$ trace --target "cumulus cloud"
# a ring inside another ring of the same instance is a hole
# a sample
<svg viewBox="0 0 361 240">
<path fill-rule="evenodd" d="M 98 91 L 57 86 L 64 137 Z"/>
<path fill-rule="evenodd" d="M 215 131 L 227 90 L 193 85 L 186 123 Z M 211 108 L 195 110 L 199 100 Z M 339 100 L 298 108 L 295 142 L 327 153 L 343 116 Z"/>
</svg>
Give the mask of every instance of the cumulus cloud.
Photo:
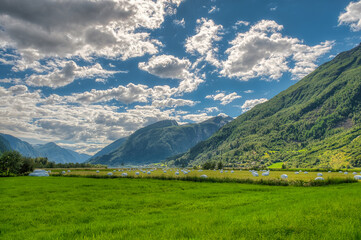
<svg viewBox="0 0 361 240">
<path fill-rule="evenodd" d="M 198 85 L 204 81 L 195 74 L 190 72 L 191 62 L 187 59 L 180 59 L 176 57 L 169 55 L 160 55 L 158 56 L 154 56 L 150 58 L 148 62 L 140 62 L 138 65 L 140 69 L 148 72 L 153 75 L 163 78 L 179 79 L 181 81 L 178 87 L 175 91 L 179 94 L 186 92 L 192 92 L 197 89 Z"/>
<path fill-rule="evenodd" d="M 265 98 L 259 98 L 261 99 L 256 99 L 246 100 L 244 104 L 241 107 L 243 112 L 245 112 L 251 109 L 257 105 L 265 102 L 269 100 Z"/>
<path fill-rule="evenodd" d="M 162 78 L 183 79 L 188 77 L 190 73 L 188 70 L 191 65 L 190 61 L 187 59 L 180 59 L 176 57 L 169 55 L 161 55 L 159 56 L 154 56 L 147 62 L 142 62 L 138 65 L 140 69 L 149 72 L 149 73 Z"/>
<path fill-rule="evenodd" d="M 180 4 L 182 0 L 161 0 L 157 1 L 143 0 L 116 0 L 96 1 L 86 0 L 82 1 L 62 0 L 34 0 L 30 1 L 18 0 L 5 0 L 0 2 L 0 47 L 15 49 L 22 59 L 29 63 L 49 57 L 57 57 L 66 58 L 77 56 L 88 59 L 94 56 L 99 56 L 107 58 L 120 58 L 124 60 L 146 54 L 154 54 L 158 52 L 158 47 L 163 44 L 155 39 L 151 38 L 148 30 L 158 29 L 163 22 L 166 15 L 175 13 L 174 9 Z"/>
<path fill-rule="evenodd" d="M 65 140 L 69 142 L 86 143 L 90 144 L 88 148 L 84 145 L 81 151 L 86 153 L 89 148 L 95 148 L 95 144 L 100 148 L 114 140 L 129 135 L 134 131 L 144 126 L 161 120 L 172 119 L 179 121 L 186 112 L 177 111 L 173 108 L 163 109 L 157 106 L 148 105 L 144 106 L 137 105 L 131 109 L 121 108 L 104 104 L 88 104 L 84 99 L 85 105 L 81 101 L 75 102 L 69 101 L 69 97 L 65 96 L 52 95 L 45 97 L 39 90 L 31 92 L 25 85 L 16 85 L 9 88 L 0 87 L 0 120 L 2 129 L 6 129 L 7 134 L 12 134 L 18 137 L 24 137 L 46 141 L 50 141 Z M 170 107 L 182 104 L 182 100 L 175 99 L 174 102 L 168 105 Z M 184 104 L 194 104 L 190 101 L 184 100 Z"/>
<path fill-rule="evenodd" d="M 197 20 L 198 25 L 196 29 L 196 35 L 187 38 L 185 45 L 186 51 L 192 54 L 197 54 L 201 55 L 202 59 L 206 61 L 215 66 L 221 65 L 216 57 L 217 51 L 218 53 L 218 48 L 214 46 L 214 42 L 219 41 L 223 38 L 220 35 L 223 29 L 222 25 L 216 25 L 213 20 L 210 20 L 203 18 Z"/>
<path fill-rule="evenodd" d="M 222 105 L 226 105 L 232 102 L 233 100 L 241 98 L 242 97 L 236 94 L 238 93 L 234 92 L 227 95 L 224 93 L 222 92 L 214 95 L 207 95 L 206 98 L 208 99 L 212 99 L 216 101 L 220 101 Z"/>
<path fill-rule="evenodd" d="M 260 77 L 270 81 L 279 79 L 285 72 L 291 72 L 294 79 L 299 79 L 303 77 L 314 70 L 318 66 L 314 63 L 320 56 L 328 52 L 333 47 L 333 42 L 327 41 L 315 46 L 304 45 L 300 39 L 283 36 L 280 32 L 284 27 L 274 21 L 268 20 L 263 20 L 250 27 L 250 31 L 240 33 L 230 42 L 231 47 L 226 50 L 227 58 L 222 64 L 222 68 L 220 72 L 223 76 L 230 77 L 235 77 L 241 80 L 246 81 L 252 78 Z M 294 62 L 294 67 L 289 66 L 289 60 L 291 57 Z"/>
<path fill-rule="evenodd" d="M 348 6 L 346 8 L 344 13 L 340 14 L 339 19 L 338 17 L 339 25 L 350 25 L 351 30 L 354 31 L 360 31 L 361 29 L 361 1 L 357 1 L 359 2 L 350 2 Z"/>
<path fill-rule="evenodd" d="M 178 19 L 173 20 L 173 22 L 174 24 L 182 27 L 185 28 L 185 21 L 183 17 L 181 20 L 176 20 Z"/>
<path fill-rule="evenodd" d="M 109 76 L 119 72 L 120 71 L 111 71 L 103 69 L 101 65 L 97 63 L 91 66 L 79 66 L 73 61 L 60 62 L 59 66 L 52 71 L 46 74 L 33 74 L 29 76 L 26 80 L 26 84 L 33 86 L 38 86 L 40 87 L 45 86 L 53 88 L 56 88 L 68 85 L 76 79 L 88 78 L 99 77 L 105 78 Z"/>
<path fill-rule="evenodd" d="M 221 111 L 217 108 L 219 107 L 211 107 L 203 109 L 208 113 L 217 112 Z"/>
</svg>

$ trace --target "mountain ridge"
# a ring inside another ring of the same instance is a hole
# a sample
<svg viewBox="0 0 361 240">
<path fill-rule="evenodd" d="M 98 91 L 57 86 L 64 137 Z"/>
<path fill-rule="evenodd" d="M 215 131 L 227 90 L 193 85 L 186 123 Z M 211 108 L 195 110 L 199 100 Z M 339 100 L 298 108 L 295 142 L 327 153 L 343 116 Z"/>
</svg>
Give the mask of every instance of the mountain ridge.
<svg viewBox="0 0 361 240">
<path fill-rule="evenodd" d="M 147 126 L 136 131 L 131 135 L 127 139 L 118 149 L 110 153 L 97 158 L 91 159 L 90 163 L 97 163 L 106 164 L 114 166 L 125 164 L 141 164 L 156 163 L 166 159 L 168 157 L 184 152 L 192 146 L 210 136 L 222 126 L 233 119 L 229 117 L 218 116 L 200 123 L 180 125 L 175 120 L 165 120 Z"/>
</svg>

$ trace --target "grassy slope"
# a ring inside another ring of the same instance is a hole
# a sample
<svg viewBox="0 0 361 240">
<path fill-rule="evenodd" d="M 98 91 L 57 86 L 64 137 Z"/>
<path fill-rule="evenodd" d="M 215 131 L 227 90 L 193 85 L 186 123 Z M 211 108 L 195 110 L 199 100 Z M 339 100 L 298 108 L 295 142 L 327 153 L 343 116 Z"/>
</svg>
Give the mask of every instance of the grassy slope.
<svg viewBox="0 0 361 240">
<path fill-rule="evenodd" d="M 314 188 L 260 186 L 228 183 L 201 183 L 174 181 L 119 179 L 55 178 L 57 177 L 41 178 L 18 177 L 0 179 L 0 239 L 191 239 L 338 239 L 360 239 L 361 235 L 359 210 L 361 205 L 359 195 L 360 183 Z"/>
<path fill-rule="evenodd" d="M 254 163 L 269 165 L 279 161 L 288 162 L 288 167 L 307 167 L 327 165 L 329 161 L 325 156 L 334 154 L 334 145 L 339 145 L 339 141 L 345 143 L 341 148 L 351 143 L 354 138 L 361 135 L 361 45 L 354 49 L 340 54 L 333 60 L 321 66 L 311 74 L 265 103 L 258 105 L 229 124 L 224 127 L 209 139 L 198 144 L 187 153 L 174 162 L 179 165 L 198 165 L 209 160 L 221 160 L 229 162 L 240 162 L 249 167 Z M 341 162 L 345 165 L 361 166 L 361 147 L 339 151 Z M 349 134 L 345 134 L 345 130 L 352 134 L 352 139 Z M 312 148 L 317 145 L 317 149 Z"/>
</svg>

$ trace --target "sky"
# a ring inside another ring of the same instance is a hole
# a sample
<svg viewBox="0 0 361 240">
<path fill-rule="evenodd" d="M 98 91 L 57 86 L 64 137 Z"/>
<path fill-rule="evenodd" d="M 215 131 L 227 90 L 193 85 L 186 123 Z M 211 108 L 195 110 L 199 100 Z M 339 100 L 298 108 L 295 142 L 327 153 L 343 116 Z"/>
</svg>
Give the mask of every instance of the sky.
<svg viewBox="0 0 361 240">
<path fill-rule="evenodd" d="M 84 153 L 93 154 L 115 140 L 129 135 L 137 129 L 161 120 L 173 119 L 182 124 L 200 122 L 217 115 L 239 116 L 258 104 L 263 103 L 295 83 L 314 70 L 321 64 L 329 61 L 339 53 L 350 49 L 361 43 L 361 1 L 339 0 L 122 0 L 0 0 L 0 132 L 10 134 L 33 144 L 51 142 Z"/>
</svg>

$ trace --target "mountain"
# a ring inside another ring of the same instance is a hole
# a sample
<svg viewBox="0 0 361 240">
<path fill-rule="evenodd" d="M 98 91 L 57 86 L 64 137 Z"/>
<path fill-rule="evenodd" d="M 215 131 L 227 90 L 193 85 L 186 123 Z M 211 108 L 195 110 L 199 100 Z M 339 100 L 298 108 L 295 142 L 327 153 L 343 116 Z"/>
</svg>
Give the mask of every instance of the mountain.
<svg viewBox="0 0 361 240">
<path fill-rule="evenodd" d="M 109 154 L 109 153 L 114 151 L 120 147 L 127 139 L 126 136 L 125 138 L 121 138 L 108 145 L 101 150 L 99 151 L 88 160 L 91 161 L 91 160 L 101 156 L 104 155 Z"/>
<path fill-rule="evenodd" d="M 2 153 L 6 151 L 11 150 L 10 144 L 9 143 L 4 137 L 0 135 L 0 153 Z"/>
<path fill-rule="evenodd" d="M 2 137 L 9 143 L 11 150 L 13 150 L 17 151 L 24 156 L 31 157 L 38 157 L 39 155 L 39 153 L 34 149 L 32 145 L 15 137 L 11 135 L 5 134 L 0 133 L 1 138 Z"/>
<path fill-rule="evenodd" d="M 126 141 L 116 150 L 105 155 L 92 159 L 90 163 L 98 163 L 113 166 L 117 166 L 123 164 L 137 165 L 142 164 L 157 163 L 169 157 L 186 151 L 199 142 L 208 138 L 221 127 L 233 119 L 229 117 L 218 116 L 201 123 L 195 124 L 178 125 L 177 121 L 171 120 L 167 120 L 158 122 L 138 130 L 128 137 Z"/>
<path fill-rule="evenodd" d="M 39 156 L 43 157 L 47 157 L 49 161 L 52 161 L 56 163 L 80 163 L 84 162 L 88 160 L 90 156 L 85 154 L 80 154 L 74 151 L 67 149 L 63 148 L 52 142 L 42 145 L 35 145 L 34 148 L 39 152 Z"/>
<path fill-rule="evenodd" d="M 310 167 L 337 168 L 350 166 L 361 167 L 361 44 L 355 48 L 349 51 L 341 53 L 331 61 L 322 65 L 313 72 L 289 88 L 268 101 L 253 108 L 222 128 L 210 138 L 196 145 L 183 155 L 176 159 L 173 163 L 177 165 L 199 165 L 207 161 L 222 161 L 246 167 L 259 166 L 267 166 L 275 162 L 284 162 L 287 167 Z"/>
</svg>

